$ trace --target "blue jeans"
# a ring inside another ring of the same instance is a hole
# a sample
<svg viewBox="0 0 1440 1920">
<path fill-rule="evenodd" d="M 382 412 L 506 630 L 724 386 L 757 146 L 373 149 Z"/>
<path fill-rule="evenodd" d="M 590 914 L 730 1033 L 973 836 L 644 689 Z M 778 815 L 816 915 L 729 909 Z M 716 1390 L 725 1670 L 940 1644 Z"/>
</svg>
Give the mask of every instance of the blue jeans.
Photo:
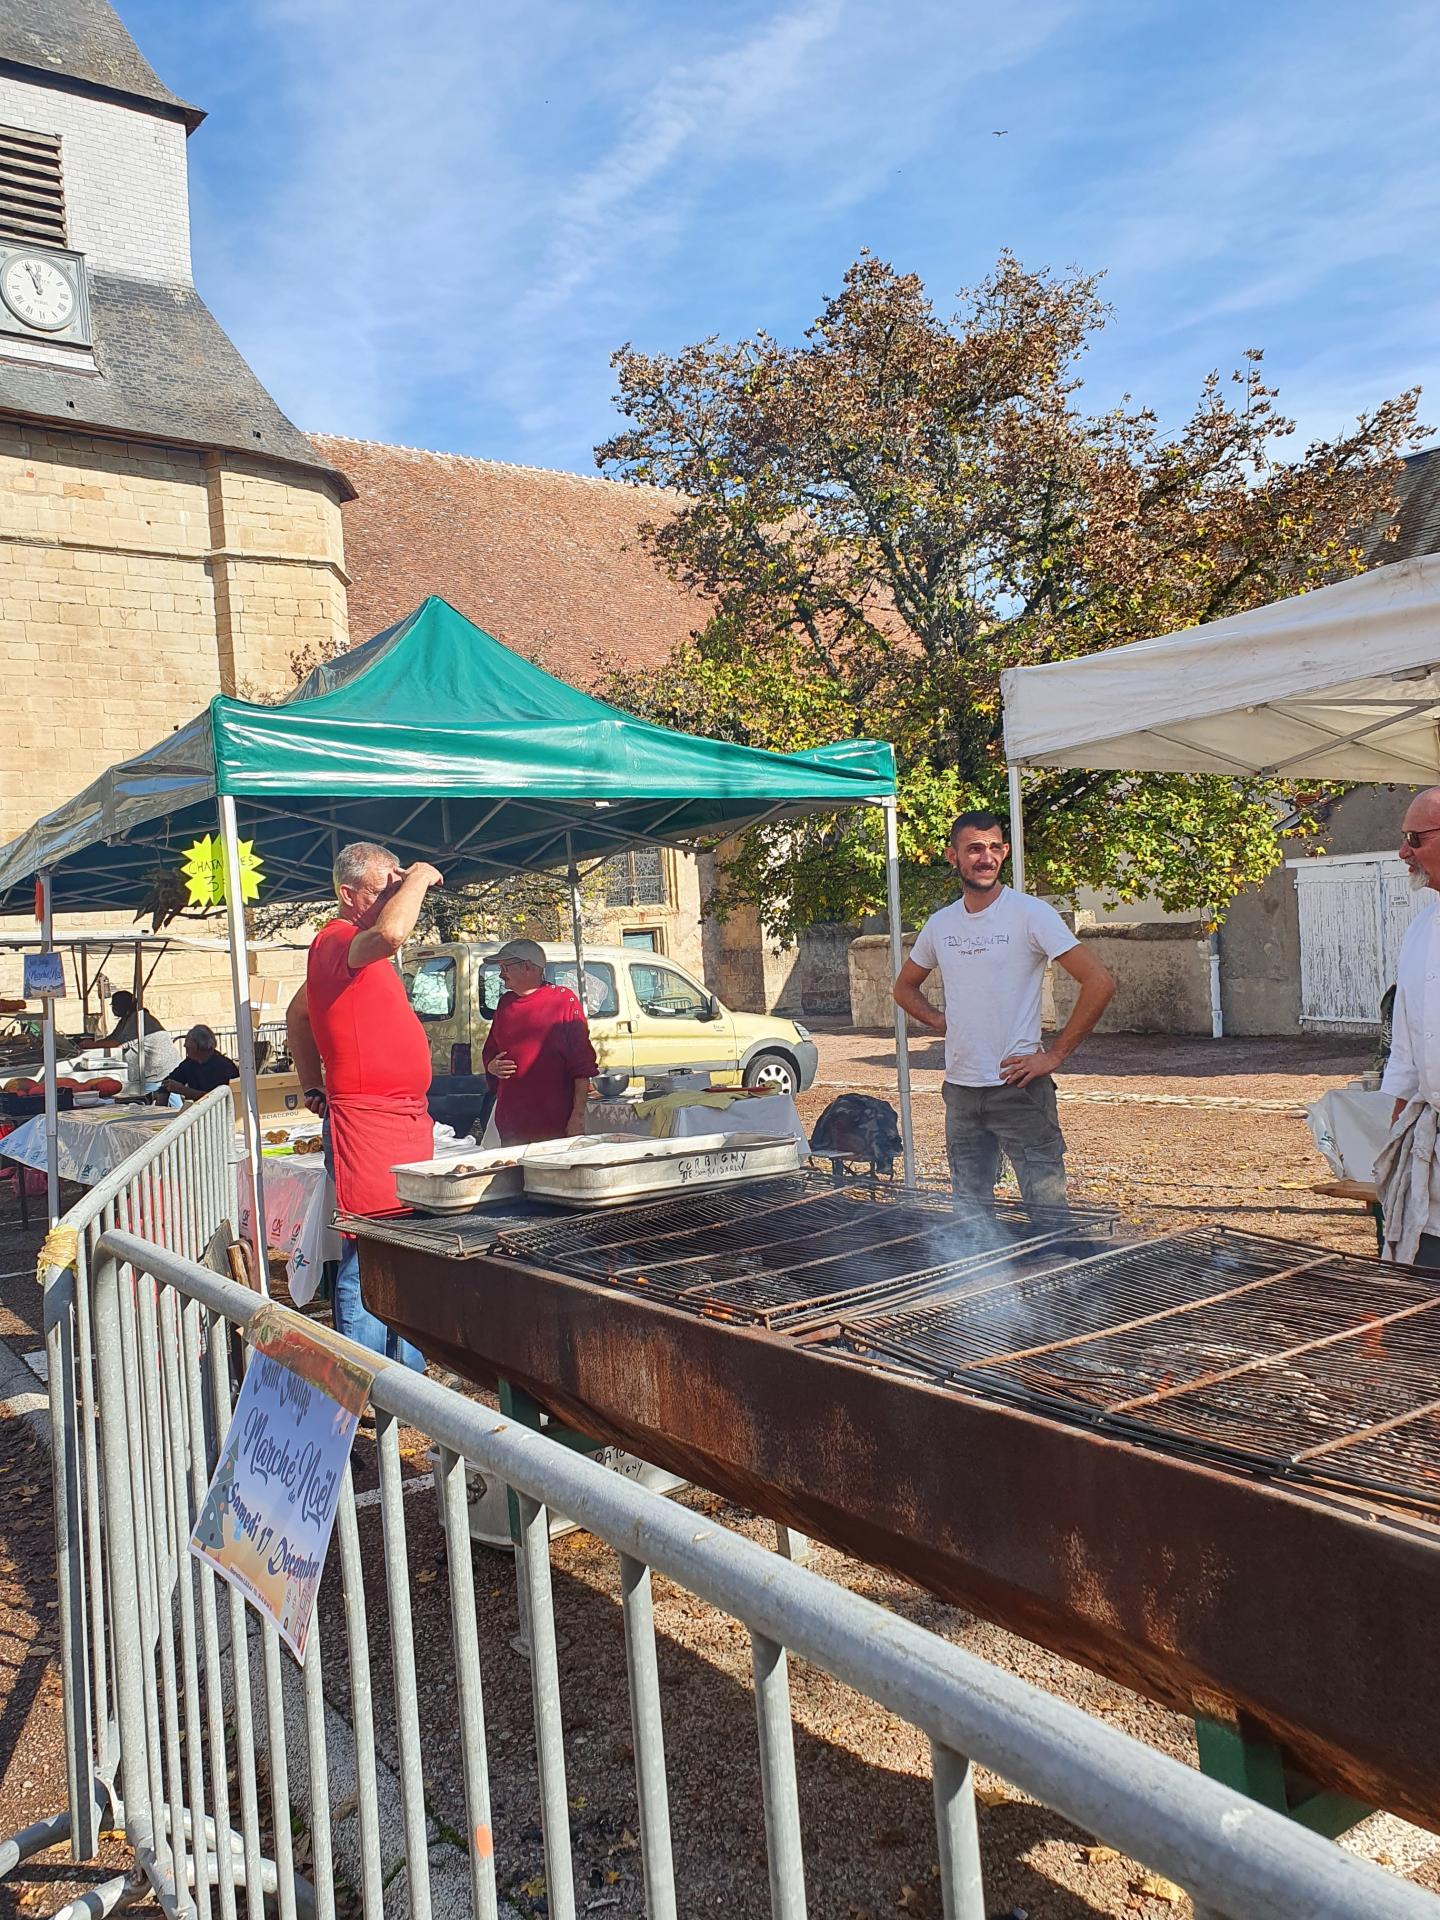
<svg viewBox="0 0 1440 1920">
<path fill-rule="evenodd" d="M 424 1371 L 426 1361 L 418 1349 L 402 1338 L 382 1320 L 368 1311 L 363 1303 L 359 1271 L 358 1245 L 352 1238 L 343 1241 L 343 1253 L 335 1278 L 332 1305 L 335 1330 L 360 1345 L 418 1371 Z"/>
</svg>

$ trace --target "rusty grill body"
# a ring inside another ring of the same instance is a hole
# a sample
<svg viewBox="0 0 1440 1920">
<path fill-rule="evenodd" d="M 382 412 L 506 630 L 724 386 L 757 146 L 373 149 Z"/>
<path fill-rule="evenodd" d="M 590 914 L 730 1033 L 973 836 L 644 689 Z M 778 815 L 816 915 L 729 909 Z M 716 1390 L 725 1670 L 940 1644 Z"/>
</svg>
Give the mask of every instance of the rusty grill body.
<svg viewBox="0 0 1440 1920">
<path fill-rule="evenodd" d="M 450 1222 L 359 1223 L 365 1302 L 436 1359 L 484 1385 L 504 1376 L 577 1428 L 890 1570 L 1175 1708 L 1237 1723 L 1281 1742 L 1313 1780 L 1440 1828 L 1440 1664 L 1433 1660 L 1433 1621 L 1440 1616 L 1440 1526 L 1434 1525 L 1440 1301 L 1426 1275 L 1242 1234 L 1201 1231 L 1128 1246 L 1105 1241 L 1100 1221 L 1028 1232 L 1017 1214 L 987 1233 L 900 1192 L 878 1201 L 797 1181 L 577 1221 L 518 1216 Z"/>
</svg>

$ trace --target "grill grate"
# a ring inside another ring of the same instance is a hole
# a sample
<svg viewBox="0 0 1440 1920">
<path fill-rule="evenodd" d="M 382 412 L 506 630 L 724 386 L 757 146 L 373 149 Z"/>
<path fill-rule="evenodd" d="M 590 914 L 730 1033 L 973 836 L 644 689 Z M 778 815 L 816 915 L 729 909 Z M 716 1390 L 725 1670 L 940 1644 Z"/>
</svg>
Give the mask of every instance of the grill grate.
<svg viewBox="0 0 1440 1920">
<path fill-rule="evenodd" d="M 1433 1275 L 1222 1228 L 1189 1230 L 1006 1281 L 962 1300 L 923 1301 L 894 1316 L 866 1310 L 821 1345 L 865 1361 L 1199 1455 L 1208 1455 L 1302 1481 L 1365 1491 L 1440 1512 L 1440 1290 Z"/>
<path fill-rule="evenodd" d="M 1034 1222 L 1015 1204 L 1001 1202 L 993 1219 L 976 1212 L 956 1213 L 948 1193 L 862 1185 L 838 1188 L 828 1180 L 802 1175 L 745 1189 L 689 1196 L 497 1234 L 497 1248 L 512 1258 L 628 1290 L 707 1317 L 795 1332 L 850 1311 L 890 1309 L 939 1287 L 951 1291 L 1012 1258 L 1018 1246 L 1044 1244 L 1073 1253 L 1088 1246 L 1074 1220 L 1060 1215 Z"/>
</svg>

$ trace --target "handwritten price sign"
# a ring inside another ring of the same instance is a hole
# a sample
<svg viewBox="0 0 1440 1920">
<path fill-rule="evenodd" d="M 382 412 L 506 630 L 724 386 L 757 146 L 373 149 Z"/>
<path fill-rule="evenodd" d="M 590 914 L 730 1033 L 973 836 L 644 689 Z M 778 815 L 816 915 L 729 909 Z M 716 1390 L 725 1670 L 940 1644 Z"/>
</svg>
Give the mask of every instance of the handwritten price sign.
<svg viewBox="0 0 1440 1920">
<path fill-rule="evenodd" d="M 190 1541 L 190 1551 L 210 1565 L 267 1616 L 301 1662 L 356 1426 L 374 1373 L 286 1320 L 274 1309 L 260 1309 L 251 1324 L 252 1357 L 220 1457 Z"/>
</svg>

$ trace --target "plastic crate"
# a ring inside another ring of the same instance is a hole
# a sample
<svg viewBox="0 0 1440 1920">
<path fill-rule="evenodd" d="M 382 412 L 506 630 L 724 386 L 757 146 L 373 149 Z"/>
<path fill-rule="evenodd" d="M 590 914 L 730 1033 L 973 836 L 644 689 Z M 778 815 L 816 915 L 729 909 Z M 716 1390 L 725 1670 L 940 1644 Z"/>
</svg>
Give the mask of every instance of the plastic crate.
<svg viewBox="0 0 1440 1920">
<path fill-rule="evenodd" d="M 25 1119 L 43 1113 L 45 1109 L 44 1093 L 32 1095 L 11 1094 L 0 1091 L 0 1116 L 12 1119 Z M 71 1111 L 74 1106 L 74 1089 L 56 1089 L 57 1111 Z"/>
</svg>

